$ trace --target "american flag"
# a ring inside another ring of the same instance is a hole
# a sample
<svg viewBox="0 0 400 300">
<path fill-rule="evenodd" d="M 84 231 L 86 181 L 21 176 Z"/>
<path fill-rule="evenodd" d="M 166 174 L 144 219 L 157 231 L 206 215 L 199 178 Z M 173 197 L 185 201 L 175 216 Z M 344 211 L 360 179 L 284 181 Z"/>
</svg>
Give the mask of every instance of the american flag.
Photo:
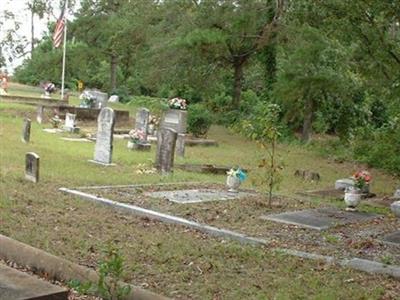
<svg viewBox="0 0 400 300">
<path fill-rule="evenodd" d="M 58 48 L 61 44 L 63 40 L 65 23 L 65 15 L 64 17 L 65 5 L 62 10 L 61 14 L 57 21 L 55 29 L 53 36 L 53 46 L 56 48 Z"/>
</svg>

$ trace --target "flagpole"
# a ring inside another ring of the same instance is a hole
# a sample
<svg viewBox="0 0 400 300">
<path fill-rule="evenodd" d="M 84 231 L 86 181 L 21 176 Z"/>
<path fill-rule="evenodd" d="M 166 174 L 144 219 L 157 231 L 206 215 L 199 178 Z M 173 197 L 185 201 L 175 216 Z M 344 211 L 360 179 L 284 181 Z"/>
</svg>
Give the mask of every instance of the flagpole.
<svg viewBox="0 0 400 300">
<path fill-rule="evenodd" d="M 64 98 L 64 94 L 65 76 L 65 72 L 66 54 L 66 47 L 67 29 L 67 18 L 68 4 L 68 0 L 66 0 L 65 4 L 64 17 L 65 22 L 64 25 L 63 47 L 63 51 L 62 70 L 62 81 L 61 86 L 62 84 L 61 91 L 61 100 L 65 99 Z"/>
</svg>

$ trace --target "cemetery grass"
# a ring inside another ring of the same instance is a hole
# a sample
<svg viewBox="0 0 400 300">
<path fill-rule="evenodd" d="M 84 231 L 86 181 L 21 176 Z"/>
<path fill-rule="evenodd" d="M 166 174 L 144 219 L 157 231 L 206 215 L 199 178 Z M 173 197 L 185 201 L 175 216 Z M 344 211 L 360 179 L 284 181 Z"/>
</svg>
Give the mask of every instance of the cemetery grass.
<svg viewBox="0 0 400 300">
<path fill-rule="evenodd" d="M 237 243 L 214 238 L 180 226 L 168 225 L 142 218 L 116 212 L 58 192 L 58 188 L 88 185 L 101 185 L 195 181 L 224 183 L 225 176 L 198 174 L 176 170 L 173 175 L 164 177 L 152 174 L 137 174 L 136 169 L 150 168 L 154 157 L 154 145 L 151 153 L 129 152 L 126 148 L 126 141 L 116 140 L 113 160 L 117 165 L 109 169 L 86 162 L 92 158 L 94 144 L 62 141 L 59 136 L 43 132 L 41 124 L 32 123 L 31 144 L 20 143 L 22 123 L 21 111 L 31 111 L 32 107 L 0 103 L 0 232 L 6 235 L 59 256 L 84 265 L 95 268 L 102 255 L 102 251 L 110 243 L 121 248 L 126 268 L 125 280 L 167 296 L 182 299 L 251 299 L 274 298 L 278 299 L 299 298 L 340 299 L 395 299 L 399 294 L 399 282 L 383 276 L 374 276 L 331 265 L 291 257 L 272 251 L 267 247 L 242 246 Z M 337 164 L 324 160 L 299 146 L 280 145 L 280 149 L 286 163 L 280 193 L 294 197 L 295 191 L 330 187 L 335 178 L 346 176 L 358 166 L 350 164 Z M 214 127 L 209 136 L 221 143 L 219 148 L 187 148 L 187 159 L 178 159 L 177 163 L 210 163 L 231 165 L 239 163 L 256 174 L 257 159 L 255 154 L 258 150 L 254 144 L 219 127 Z M 38 153 L 41 158 L 40 182 L 36 185 L 23 180 L 24 154 L 30 151 Z M 373 169 L 375 177 L 374 190 L 380 193 L 392 193 L 395 183 L 393 178 Z M 304 182 L 292 176 L 295 170 L 305 166 L 319 172 L 323 179 L 318 183 Z M 249 180 L 243 187 L 261 189 Z M 262 212 L 267 211 L 263 204 L 257 204 Z"/>
</svg>

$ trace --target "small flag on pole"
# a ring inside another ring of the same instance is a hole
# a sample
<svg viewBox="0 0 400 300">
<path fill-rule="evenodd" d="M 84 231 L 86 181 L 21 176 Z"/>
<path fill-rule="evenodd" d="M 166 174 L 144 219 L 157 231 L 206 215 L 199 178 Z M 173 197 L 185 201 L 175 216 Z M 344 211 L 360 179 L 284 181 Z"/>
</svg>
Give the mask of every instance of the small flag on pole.
<svg viewBox="0 0 400 300">
<path fill-rule="evenodd" d="M 65 21 L 64 10 L 65 12 L 65 5 L 62 10 L 61 14 L 57 21 L 55 29 L 53 36 L 53 46 L 56 48 L 58 48 L 61 44 L 63 40 L 64 31 Z"/>
</svg>

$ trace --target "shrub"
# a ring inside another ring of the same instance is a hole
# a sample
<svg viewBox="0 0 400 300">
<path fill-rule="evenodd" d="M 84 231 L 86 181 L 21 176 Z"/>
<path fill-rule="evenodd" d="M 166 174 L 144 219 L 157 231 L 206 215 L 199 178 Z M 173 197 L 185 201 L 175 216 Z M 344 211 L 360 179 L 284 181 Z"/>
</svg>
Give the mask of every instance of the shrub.
<svg viewBox="0 0 400 300">
<path fill-rule="evenodd" d="M 203 105 L 199 104 L 194 104 L 189 106 L 188 111 L 188 131 L 194 135 L 195 137 L 199 137 L 204 136 L 206 135 L 212 123 L 212 118 L 211 114 Z"/>
</svg>

